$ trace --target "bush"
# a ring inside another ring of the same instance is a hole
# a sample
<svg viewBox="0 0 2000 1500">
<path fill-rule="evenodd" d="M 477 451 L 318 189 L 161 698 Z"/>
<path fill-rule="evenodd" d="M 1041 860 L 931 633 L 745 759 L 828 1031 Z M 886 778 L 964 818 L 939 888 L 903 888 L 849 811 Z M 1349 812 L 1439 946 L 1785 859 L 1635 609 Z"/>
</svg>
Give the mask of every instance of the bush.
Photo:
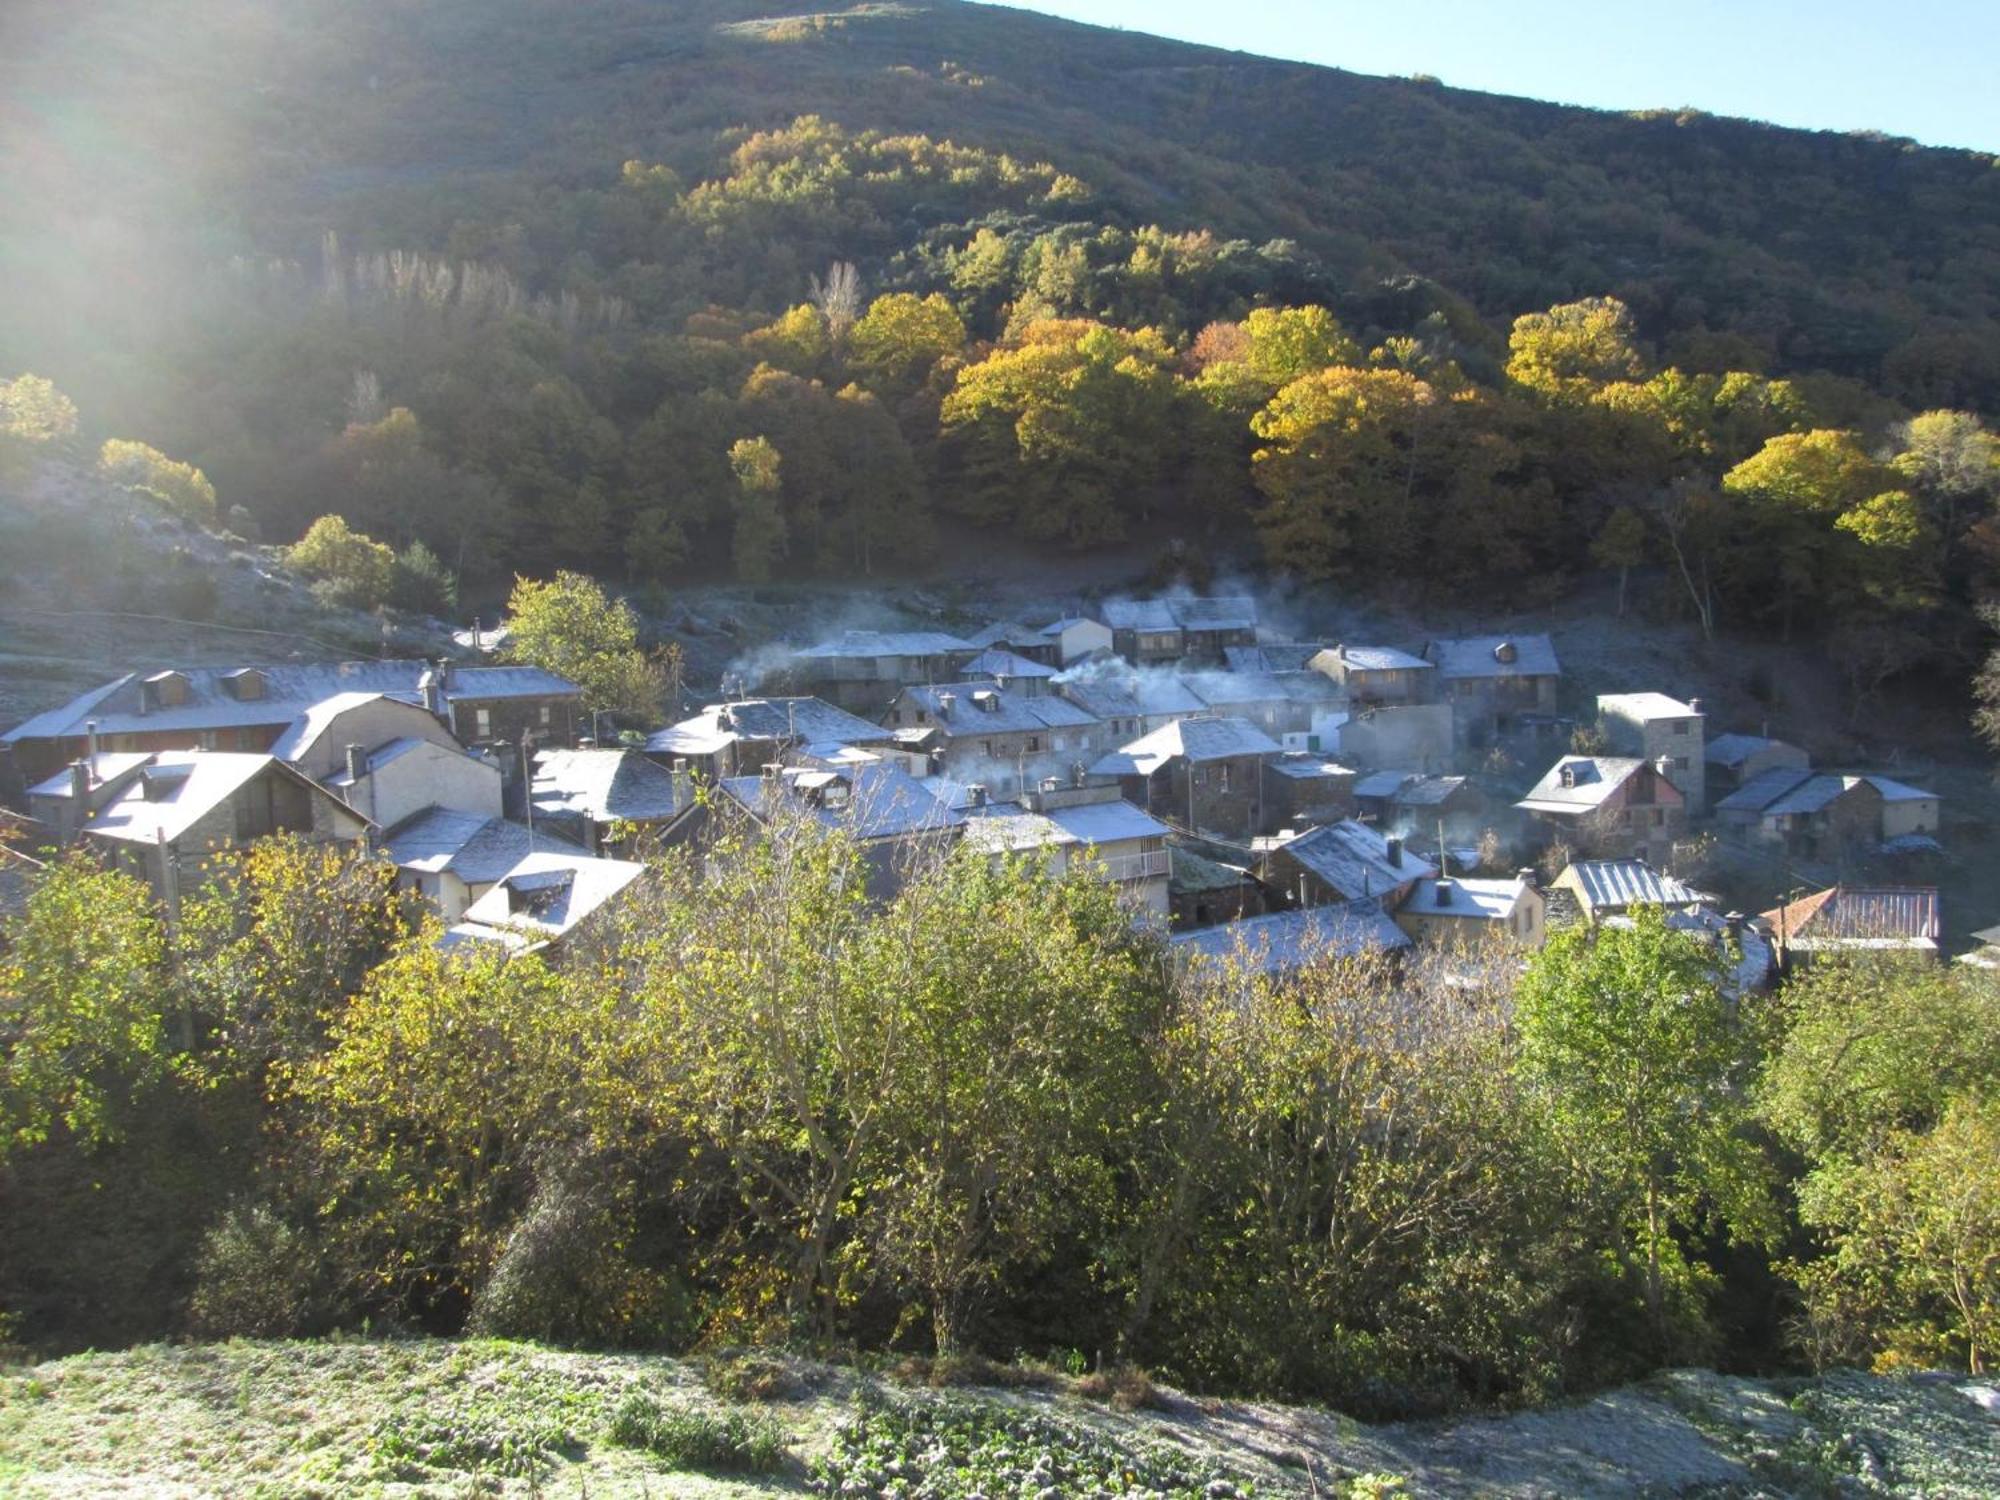
<svg viewBox="0 0 2000 1500">
<path fill-rule="evenodd" d="M 606 1431 L 607 1439 L 616 1445 L 649 1451 L 674 1468 L 724 1472 L 771 1473 L 780 1469 L 786 1461 L 782 1430 L 769 1418 L 733 1409 L 716 1412 L 685 1405 L 663 1405 L 644 1392 L 633 1392 L 619 1405 Z"/>
<path fill-rule="evenodd" d="M 173 460 L 142 442 L 112 439 L 103 445 L 99 457 L 100 470 L 109 478 L 147 496 L 184 521 L 205 526 L 215 523 L 218 503 L 213 486 L 199 468 Z"/>
<path fill-rule="evenodd" d="M 1120 1365 L 1107 1370 L 1101 1370 L 1079 1378 L 1074 1388 L 1078 1394 L 1090 1399 L 1105 1401 L 1120 1411 L 1133 1411 L 1143 1408 L 1163 1408 L 1165 1403 L 1147 1371 L 1131 1365 Z"/>
<path fill-rule="evenodd" d="M 371 610 L 386 600 L 394 583 L 396 559 L 393 549 L 349 528 L 343 517 L 328 514 L 315 521 L 298 543 L 286 550 L 286 561 L 291 567 L 315 581 L 314 591 L 331 604 Z"/>
<path fill-rule="evenodd" d="M 413 613 L 443 615 L 455 608 L 457 600 L 457 583 L 437 555 L 421 541 L 416 541 L 396 556 L 388 601 L 395 608 Z"/>
<path fill-rule="evenodd" d="M 324 1291 L 322 1256 L 311 1239 L 266 1204 L 230 1208 L 206 1235 L 196 1261 L 196 1285 L 189 1306 L 190 1330 L 203 1337 L 289 1337 L 321 1331 L 331 1323 L 331 1300 Z"/>
<path fill-rule="evenodd" d="M 793 1371 L 776 1358 L 752 1352 L 723 1356 L 711 1356 L 703 1366 L 703 1382 L 714 1395 L 735 1401 L 769 1401 L 786 1399 L 800 1392 L 800 1383 Z"/>
</svg>

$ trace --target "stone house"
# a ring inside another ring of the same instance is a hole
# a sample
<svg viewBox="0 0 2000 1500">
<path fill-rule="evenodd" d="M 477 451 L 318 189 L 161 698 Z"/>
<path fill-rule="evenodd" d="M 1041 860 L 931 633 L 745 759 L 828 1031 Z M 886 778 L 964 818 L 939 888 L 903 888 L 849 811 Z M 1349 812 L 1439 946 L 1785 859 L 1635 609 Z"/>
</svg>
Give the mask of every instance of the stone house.
<svg viewBox="0 0 2000 1500">
<path fill-rule="evenodd" d="M 833 638 L 793 652 L 781 675 L 843 709 L 865 716 L 879 716 L 891 707 L 907 687 L 960 681 L 960 665 L 979 650 L 960 638 L 936 631 L 884 632 L 851 629 Z"/>
<path fill-rule="evenodd" d="M 1395 922 L 1420 945 L 1467 949 L 1496 944 L 1531 950 L 1540 948 L 1547 939 L 1546 900 L 1529 870 L 1511 879 L 1490 879 L 1438 876 L 1418 880 L 1395 913 Z"/>
<path fill-rule="evenodd" d="M 1941 799 L 1936 793 L 1900 782 L 1884 776 L 1871 774 L 1864 777 L 1882 797 L 1880 834 L 1883 842 L 1935 835 L 1940 831 Z"/>
<path fill-rule="evenodd" d="M 1609 738 L 1611 749 L 1621 754 L 1634 754 L 1658 765 L 1664 764 L 1668 778 L 1682 792 L 1690 818 L 1706 813 L 1705 713 L 1699 699 L 1684 703 L 1654 691 L 1597 696 L 1598 717 Z"/>
<path fill-rule="evenodd" d="M 1237 717 L 1183 719 L 1131 742 L 1089 765 L 1091 777 L 1116 781 L 1125 800 L 1191 831 L 1211 833 L 1227 838 L 1249 839 L 1266 823 L 1264 764 L 1283 749 L 1254 725 Z"/>
<path fill-rule="evenodd" d="M 1472 744 L 1483 744 L 1523 715 L 1552 715 L 1557 711 L 1561 669 L 1552 641 L 1544 634 L 1513 636 L 1490 636 L 1430 641 L 1421 654 L 1437 668 L 1441 698 L 1452 707 L 1458 734 Z"/>
<path fill-rule="evenodd" d="M 1573 756 L 1564 756 L 1516 806 L 1579 854 L 1607 858 L 1636 857 L 1664 864 L 1687 827 L 1684 797 L 1656 764 L 1635 758 Z"/>
<path fill-rule="evenodd" d="M 583 859 L 588 851 L 542 827 L 531 828 L 502 818 L 435 806 L 390 829 L 381 842 L 383 851 L 397 867 L 399 886 L 423 895 L 438 910 L 447 925 L 458 922 L 468 908 L 531 853 L 550 853 Z"/>
<path fill-rule="evenodd" d="M 317 843 L 365 845 L 370 826 L 367 819 L 281 760 L 263 753 L 184 751 L 103 755 L 81 762 L 29 791 L 32 814 L 58 831 L 62 843 L 86 842 L 116 866 L 146 881 L 171 916 L 177 914 L 182 895 L 203 881 L 211 858 L 267 837 L 290 834 Z"/>
<path fill-rule="evenodd" d="M 429 709 L 463 745 L 500 740 L 513 744 L 528 730 L 543 744 L 573 744 L 582 718 L 581 689 L 555 674 L 534 667 L 437 665 L 420 659 L 331 663 L 295 663 L 227 669 L 187 668 L 126 675 L 23 722 L 0 737 L 25 781 L 40 780 L 85 754 L 166 750 L 267 751 L 314 705 L 350 694 L 381 695 Z"/>
<path fill-rule="evenodd" d="M 1039 636 L 1050 646 L 1050 654 L 1042 658 L 1064 668 L 1114 649 L 1114 635 L 1109 626 L 1099 621 L 1078 616 L 1065 616 L 1040 629 Z M 1024 650 L 1023 655 L 1035 655 Z"/>
<path fill-rule="evenodd" d="M 1103 622 L 1112 632 L 1112 651 L 1127 662 L 1137 665 L 1162 665 L 1179 662 L 1186 653 L 1183 630 L 1169 602 L 1163 599 L 1143 600 L 1109 600 L 1099 609 Z"/>
<path fill-rule="evenodd" d="M 896 895 L 911 872 L 943 857 L 962 835 L 966 815 L 948 805 L 900 767 L 887 762 L 840 771 L 772 767 L 763 775 L 729 778 L 719 784 L 727 803 L 766 829 L 796 818 L 845 832 L 859 844 L 867 869 L 866 893 L 870 900 L 885 901 Z M 691 821 L 691 836 L 704 836 L 714 815 L 699 808 Z"/>
<path fill-rule="evenodd" d="M 1151 912 L 1164 920 L 1169 914 L 1170 856 L 1165 843 L 1169 827 L 1119 796 L 1114 786 L 1074 787 L 1053 784 L 1026 794 L 1019 803 L 981 805 L 967 812 L 962 842 L 995 857 L 1032 853 L 1048 859 L 1052 873 L 1061 874 L 1080 861 L 1118 887 L 1121 899 L 1136 910 Z"/>
<path fill-rule="evenodd" d="M 1447 704 L 1387 705 L 1356 710 L 1339 729 L 1339 749 L 1342 759 L 1364 768 L 1408 768 L 1426 772 L 1446 769 L 1455 759 L 1454 713 Z"/>
<path fill-rule="evenodd" d="M 442 940 L 444 946 L 495 945 L 515 956 L 577 943 L 625 893 L 644 879 L 647 867 L 636 862 L 539 850 L 524 856 L 489 889 L 466 908 L 459 922 L 450 927 Z"/>
<path fill-rule="evenodd" d="M 1262 843 L 1259 876 L 1276 899 L 1307 906 L 1366 900 L 1380 902 L 1384 911 L 1395 911 L 1418 881 L 1440 874 L 1437 866 L 1411 852 L 1402 839 L 1351 819 Z"/>
<path fill-rule="evenodd" d="M 1436 701 L 1438 672 L 1434 662 L 1391 647 L 1349 645 L 1342 643 L 1324 649 L 1311 658 L 1309 667 L 1339 686 L 1354 706 L 1417 704 Z"/>
<path fill-rule="evenodd" d="M 1250 646 L 1256 644 L 1259 614 L 1255 601 L 1246 596 L 1180 598 L 1168 601 L 1182 634 L 1184 659 L 1191 663 L 1221 665 L 1227 648 Z"/>
<path fill-rule="evenodd" d="M 1716 804 L 1719 825 L 1749 843 L 1775 846 L 1795 855 L 1825 859 L 1878 844 L 1883 839 L 1884 795 L 1870 779 L 1860 776 L 1775 769 L 1760 774 Z"/>
<path fill-rule="evenodd" d="M 1760 735 L 1726 734 L 1710 739 L 1705 748 L 1706 779 L 1717 797 L 1739 788 L 1763 771 L 1775 769 L 1809 770 L 1810 758 L 1804 748 Z"/>
<path fill-rule="evenodd" d="M 1051 690 L 1049 684 L 1058 674 L 1057 668 L 1001 648 L 988 647 L 968 661 L 960 670 L 964 680 L 990 681 L 996 685 L 1013 689 L 1029 696 L 1038 696 Z"/>
<path fill-rule="evenodd" d="M 1171 935 L 1169 942 L 1174 955 L 1188 965 L 1226 966 L 1281 979 L 1320 962 L 1385 955 L 1411 947 L 1411 938 L 1374 902 L 1355 902 L 1253 916 Z"/>
<path fill-rule="evenodd" d="M 1628 915 L 1639 906 L 1654 906 L 1669 910 L 1686 910 L 1711 899 L 1641 859 L 1575 860 L 1551 884 L 1551 889 L 1570 892 L 1585 923 L 1591 926 L 1611 916 Z"/>
<path fill-rule="evenodd" d="M 978 651 L 998 650 L 1054 668 L 1061 666 L 1058 641 L 1038 629 L 1010 620 L 993 624 L 965 636 L 966 644 Z"/>
<path fill-rule="evenodd" d="M 1068 781 L 1080 780 L 1080 772 L 1112 745 L 1112 735 L 1097 718 L 1063 697 L 1000 687 L 992 683 L 959 681 L 944 687 L 907 687 L 889 711 L 884 724 L 889 729 L 928 729 L 936 732 L 932 771 L 955 781 L 985 785 L 994 800 L 1008 800 L 1052 777 Z"/>
<path fill-rule="evenodd" d="M 1286 751 L 1265 761 L 1264 824 L 1258 831 L 1266 834 L 1282 827 L 1303 828 L 1342 820 L 1355 814 L 1356 771 L 1310 752 Z"/>
<path fill-rule="evenodd" d="M 585 748 L 543 751 L 536 756 L 531 796 L 534 822 L 580 845 L 593 856 L 613 845 L 624 827 L 670 842 L 676 826 L 690 814 L 696 801 L 691 771 L 666 769 L 636 749 Z"/>
<path fill-rule="evenodd" d="M 681 761 L 687 769 L 712 780 L 738 775 L 759 774 L 765 764 L 786 762 L 805 748 L 844 745 L 887 748 L 894 737 L 879 725 L 848 712 L 815 696 L 740 699 L 707 706 L 695 715 L 649 736 L 645 744 L 645 755 L 672 770 Z"/>
</svg>

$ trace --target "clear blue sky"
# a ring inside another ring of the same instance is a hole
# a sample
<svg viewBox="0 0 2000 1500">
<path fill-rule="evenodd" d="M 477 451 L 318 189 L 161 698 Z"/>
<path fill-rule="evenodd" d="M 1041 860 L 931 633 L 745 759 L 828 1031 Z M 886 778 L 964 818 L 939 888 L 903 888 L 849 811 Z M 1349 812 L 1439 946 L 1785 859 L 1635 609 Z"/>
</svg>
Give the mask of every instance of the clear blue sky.
<svg viewBox="0 0 2000 1500">
<path fill-rule="evenodd" d="M 1842 130 L 1873 129 L 1933 144 L 2000 152 L 2000 0 L 1655 0 L 1321 0 L 1009 0 L 1021 7 L 1082 21 L 1381 75 L 1431 74 L 1454 86 L 1616 109 L 1683 106 L 1803 127 Z"/>
</svg>

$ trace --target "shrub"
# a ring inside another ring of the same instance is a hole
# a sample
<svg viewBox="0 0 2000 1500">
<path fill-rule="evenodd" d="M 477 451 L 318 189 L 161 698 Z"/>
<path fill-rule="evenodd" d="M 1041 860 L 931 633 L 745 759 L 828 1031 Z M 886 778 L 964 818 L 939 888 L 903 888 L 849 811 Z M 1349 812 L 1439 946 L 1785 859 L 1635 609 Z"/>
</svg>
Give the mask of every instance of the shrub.
<svg viewBox="0 0 2000 1500">
<path fill-rule="evenodd" d="M 420 541 L 416 541 L 396 556 L 388 600 L 395 608 L 414 613 L 441 615 L 455 608 L 457 600 L 457 583 L 435 552 Z"/>
<path fill-rule="evenodd" d="M 198 467 L 173 460 L 142 442 L 113 439 L 102 445 L 99 457 L 100 470 L 109 478 L 151 498 L 179 518 L 197 525 L 213 525 L 217 515 L 217 503 L 214 487 Z"/>
<path fill-rule="evenodd" d="M 1143 1408 L 1163 1408 L 1165 1404 L 1156 1386 L 1147 1372 L 1133 1365 L 1120 1365 L 1083 1376 L 1076 1382 L 1075 1389 L 1077 1393 L 1090 1399 L 1105 1401 L 1118 1410 L 1130 1412 Z"/>
<path fill-rule="evenodd" d="M 354 530 L 338 515 L 325 515 L 316 520 L 300 540 L 286 551 L 286 561 L 291 567 L 315 581 L 315 592 L 331 603 L 363 609 L 373 608 L 386 600 L 394 582 L 396 558 L 392 549 Z"/>
<path fill-rule="evenodd" d="M 377 1466 L 398 1477 L 410 1477 L 413 1469 L 476 1471 L 514 1477 L 532 1477 L 548 1466 L 556 1451 L 574 1446 L 574 1435 L 560 1423 L 475 1408 L 437 1413 L 396 1413 L 378 1422 L 368 1438 L 368 1449 Z"/>
<path fill-rule="evenodd" d="M 703 1382 L 714 1395 L 736 1401 L 769 1401 L 786 1399 L 798 1393 L 801 1385 L 793 1371 L 778 1359 L 753 1352 L 709 1357 L 703 1367 Z"/>
<path fill-rule="evenodd" d="M 717 1412 L 686 1405 L 663 1405 L 645 1393 L 634 1391 L 618 1406 L 606 1431 L 607 1439 L 616 1445 L 649 1451 L 675 1469 L 772 1474 L 786 1462 L 782 1428 L 768 1418 L 734 1409 Z"/>
<path fill-rule="evenodd" d="M 190 1302 L 189 1320 L 192 1331 L 204 1337 L 288 1337 L 318 1331 L 330 1322 L 331 1304 L 324 1290 L 321 1253 L 307 1236 L 264 1203 L 230 1208 L 205 1236 L 196 1263 L 196 1285 Z"/>
</svg>

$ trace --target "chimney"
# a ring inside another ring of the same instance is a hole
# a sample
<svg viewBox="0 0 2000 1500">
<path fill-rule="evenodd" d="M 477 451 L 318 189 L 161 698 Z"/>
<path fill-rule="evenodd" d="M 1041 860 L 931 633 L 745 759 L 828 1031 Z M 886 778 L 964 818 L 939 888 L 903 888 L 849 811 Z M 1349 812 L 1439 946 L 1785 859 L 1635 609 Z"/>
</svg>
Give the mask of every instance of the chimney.
<svg viewBox="0 0 2000 1500">
<path fill-rule="evenodd" d="M 1688 699 L 1688 706 L 1695 715 L 1705 715 L 1704 700 L 1698 697 Z"/>
<path fill-rule="evenodd" d="M 348 744 L 344 748 L 346 774 L 352 782 L 359 784 L 367 776 L 367 756 L 364 747 L 358 744 Z"/>
<path fill-rule="evenodd" d="M 1403 856 L 1403 838 L 1399 835 L 1393 835 L 1385 838 L 1385 858 L 1387 863 L 1393 867 L 1400 868 Z"/>
<path fill-rule="evenodd" d="M 80 815 L 87 816 L 89 811 L 89 801 L 93 783 L 93 762 L 81 759 L 70 765 L 70 797 Z"/>
<path fill-rule="evenodd" d="M 671 770 L 674 789 L 674 799 L 676 806 L 684 806 L 692 800 L 692 780 L 689 762 L 686 758 L 677 757 L 673 760 Z"/>
<path fill-rule="evenodd" d="M 1565 763 L 1560 769 L 1561 785 L 1565 788 L 1574 788 L 1577 784 L 1577 773 L 1575 765 L 1570 763 Z"/>
<path fill-rule="evenodd" d="M 1453 892 L 1454 882 L 1448 877 L 1440 876 L 1434 883 L 1436 905 L 1441 907 L 1450 906 L 1453 900 Z"/>
<path fill-rule="evenodd" d="M 94 718 L 86 721 L 85 726 L 86 731 L 87 757 L 93 769 L 95 761 L 99 753 L 99 722 Z"/>
<path fill-rule="evenodd" d="M 784 767 L 781 762 L 765 762 L 762 767 L 762 775 L 765 782 L 775 783 L 781 779 Z"/>
<path fill-rule="evenodd" d="M 940 692 L 936 699 L 940 719 L 949 720 L 955 706 L 957 695 L 950 692 Z"/>
<path fill-rule="evenodd" d="M 1744 914 L 1739 911 L 1732 911 L 1724 916 L 1723 920 L 1726 934 L 1729 942 L 1740 950 L 1746 921 Z"/>
<path fill-rule="evenodd" d="M 1495 660 L 1504 664 L 1511 664 L 1517 660 L 1518 652 L 1516 645 L 1511 641 L 1503 641 L 1494 647 L 1493 654 Z"/>
<path fill-rule="evenodd" d="M 974 783 L 966 787 L 967 800 L 968 806 L 975 808 L 986 807 L 988 799 L 988 789 L 984 784 Z"/>
<path fill-rule="evenodd" d="M 1081 788 L 1085 786 L 1088 774 L 1086 764 L 1080 761 L 1071 764 L 1070 772 L 1070 779 L 1072 787 Z"/>
<path fill-rule="evenodd" d="M 1538 871 L 1532 867 L 1523 867 L 1517 871 L 1517 880 L 1523 885 L 1530 889 L 1538 889 L 1539 881 Z"/>
</svg>

